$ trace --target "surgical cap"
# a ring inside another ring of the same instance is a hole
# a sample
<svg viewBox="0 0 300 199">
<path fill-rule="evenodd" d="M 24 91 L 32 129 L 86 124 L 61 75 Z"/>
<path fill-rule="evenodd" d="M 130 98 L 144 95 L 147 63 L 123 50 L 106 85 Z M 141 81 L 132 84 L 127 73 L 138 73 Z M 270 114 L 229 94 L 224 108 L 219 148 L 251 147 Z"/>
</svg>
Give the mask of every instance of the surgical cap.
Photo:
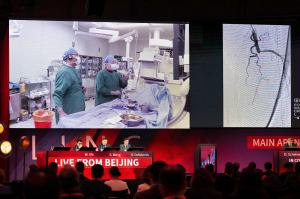
<svg viewBox="0 0 300 199">
<path fill-rule="evenodd" d="M 78 55 L 78 53 L 74 48 L 70 48 L 64 52 L 63 56 L 63 60 L 67 60 L 68 59 L 70 55 Z"/>
<path fill-rule="evenodd" d="M 111 64 L 116 61 L 116 59 L 111 55 L 107 55 L 104 60 L 104 64 L 105 63 Z"/>
</svg>

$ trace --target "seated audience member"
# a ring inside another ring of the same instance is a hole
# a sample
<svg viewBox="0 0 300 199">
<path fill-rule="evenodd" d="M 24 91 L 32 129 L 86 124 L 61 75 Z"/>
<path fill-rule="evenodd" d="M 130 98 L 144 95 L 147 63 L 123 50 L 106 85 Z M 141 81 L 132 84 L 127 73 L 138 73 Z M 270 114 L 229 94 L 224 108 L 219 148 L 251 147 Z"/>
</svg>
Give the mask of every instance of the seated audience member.
<svg viewBox="0 0 300 199">
<path fill-rule="evenodd" d="M 208 164 L 205 166 L 205 170 L 212 176 L 213 180 L 217 177 L 216 176 L 214 169 L 215 169 L 213 164 Z"/>
<path fill-rule="evenodd" d="M 268 199 L 269 197 L 265 190 L 263 188 L 261 181 L 261 176 L 259 172 L 253 172 L 253 168 L 251 169 L 246 169 L 241 173 L 240 182 L 239 182 L 237 190 L 230 198 L 235 199 Z"/>
<path fill-rule="evenodd" d="M 251 162 L 247 165 L 249 166 L 242 170 L 244 171 L 241 172 L 252 173 L 257 173 L 261 178 L 263 174 L 263 171 L 259 169 L 258 170 L 255 162 Z"/>
<path fill-rule="evenodd" d="M 51 162 L 48 166 L 49 171 L 53 174 L 56 175 L 57 175 L 58 170 L 58 166 L 56 162 Z"/>
<path fill-rule="evenodd" d="M 84 174 L 84 168 L 85 166 L 83 162 L 77 162 L 75 166 L 77 171 L 79 174 L 79 180 L 80 184 L 84 181 L 89 179 L 85 177 Z"/>
<path fill-rule="evenodd" d="M 144 191 L 138 192 L 135 194 L 134 199 L 161 199 L 163 198 L 160 192 L 159 187 L 159 177 L 161 172 L 167 165 L 165 162 L 161 161 L 155 161 L 149 168 L 150 178 L 150 182 L 151 186 L 149 189 Z"/>
<path fill-rule="evenodd" d="M 276 173 L 272 171 L 272 163 L 268 162 L 267 161 L 264 165 L 265 170 L 261 179 L 264 189 L 265 189 L 270 197 L 271 198 L 277 198 L 277 194 L 278 195 L 282 185 L 280 181 L 279 177 Z"/>
<path fill-rule="evenodd" d="M 276 174 L 272 169 L 272 163 L 270 162 L 266 162 L 264 165 L 265 171 L 263 173 L 264 176 L 268 176 L 272 174 Z"/>
<path fill-rule="evenodd" d="M 256 163 L 254 162 L 250 162 L 246 168 L 244 168 L 242 172 L 244 173 L 248 172 L 255 173 L 256 171 Z"/>
<path fill-rule="evenodd" d="M 234 190 L 235 186 L 235 182 L 233 176 L 233 165 L 231 162 L 227 162 L 225 166 L 225 172 L 221 175 L 216 178 L 215 186 L 217 190 L 221 192 L 223 197 L 224 198 L 228 198 L 228 197 Z"/>
<path fill-rule="evenodd" d="M 188 180 L 186 175 L 186 171 L 185 167 L 181 164 L 177 164 L 174 166 L 178 166 L 181 170 L 182 168 L 183 173 L 184 171 L 185 177 L 186 185 L 188 188 L 189 184 L 189 180 Z"/>
<path fill-rule="evenodd" d="M 111 167 L 109 172 L 111 177 L 111 180 L 105 182 L 105 184 L 109 186 L 110 187 L 112 191 L 122 191 L 127 190 L 129 194 L 130 192 L 130 191 L 128 187 L 127 183 L 119 179 L 119 178 L 121 175 L 120 171 L 119 171 L 118 167 Z"/>
<path fill-rule="evenodd" d="M 92 180 L 87 180 L 82 182 L 81 187 L 82 192 L 86 198 L 95 198 L 99 199 L 106 198 L 108 197 L 110 192 L 111 192 L 111 188 L 103 183 L 101 180 L 102 177 L 104 173 L 104 169 L 102 165 L 97 164 L 93 166 L 92 167 Z"/>
<path fill-rule="evenodd" d="M 5 176 L 6 178 L 4 170 L 0 169 L 0 197 L 2 198 L 7 197 L 12 195 L 12 191 L 10 187 L 5 185 L 4 183 L 5 181 Z"/>
<path fill-rule="evenodd" d="M 280 174 L 280 180 L 283 185 L 286 186 L 287 182 L 289 178 L 294 172 L 294 167 L 293 163 L 289 162 L 288 162 L 284 164 L 284 167 L 285 171 Z"/>
<path fill-rule="evenodd" d="M 60 181 L 62 190 L 61 194 L 61 198 L 84 198 L 83 194 L 80 192 L 79 179 L 79 175 L 75 169 L 68 165 L 67 165 L 60 171 L 59 176 Z"/>
<path fill-rule="evenodd" d="M 256 172 L 256 163 L 255 162 L 251 162 L 249 163 L 247 168 L 249 172 Z"/>
<path fill-rule="evenodd" d="M 181 169 L 183 170 L 184 174 L 186 174 L 186 170 L 184 166 L 181 164 L 177 164 L 174 166 L 177 166 Z"/>
<path fill-rule="evenodd" d="M 164 199 L 185 199 L 185 195 L 184 194 L 186 189 L 185 174 L 185 170 L 180 166 L 177 165 L 173 166 L 168 166 L 164 168 L 161 172 L 159 180 L 159 187 L 161 194 L 162 195 Z"/>
<path fill-rule="evenodd" d="M 29 167 L 29 174 L 38 172 L 39 169 L 38 169 L 37 165 L 33 164 L 32 163 Z"/>
<path fill-rule="evenodd" d="M 290 198 L 300 198 L 300 162 L 297 162 L 295 165 L 295 173 L 291 174 L 292 175 L 288 178 L 287 183 L 289 195 L 293 196 Z"/>
<path fill-rule="evenodd" d="M 148 166 L 144 171 L 142 175 L 142 184 L 139 184 L 137 190 L 137 192 L 148 190 L 151 186 L 150 181 L 150 174 L 149 169 L 150 171 L 150 166 Z"/>
<path fill-rule="evenodd" d="M 24 181 L 24 186 L 23 190 L 25 199 L 58 199 L 59 197 L 60 191 L 59 180 L 56 175 L 51 174 L 48 170 L 42 169 L 38 169 L 40 170 L 35 173 L 33 173 L 27 176 Z"/>
<path fill-rule="evenodd" d="M 235 181 L 239 180 L 240 176 L 240 174 L 241 174 L 239 170 L 240 168 L 240 163 L 238 162 L 234 162 L 233 165 L 233 177 L 235 180 Z"/>
<path fill-rule="evenodd" d="M 216 191 L 215 187 L 214 186 L 214 182 L 213 178 L 209 172 L 205 169 L 198 169 L 200 170 L 196 170 L 191 180 L 191 188 L 187 190 L 185 196 L 186 194 L 187 199 L 220 199 L 223 197 L 222 196 L 221 192 Z"/>
</svg>

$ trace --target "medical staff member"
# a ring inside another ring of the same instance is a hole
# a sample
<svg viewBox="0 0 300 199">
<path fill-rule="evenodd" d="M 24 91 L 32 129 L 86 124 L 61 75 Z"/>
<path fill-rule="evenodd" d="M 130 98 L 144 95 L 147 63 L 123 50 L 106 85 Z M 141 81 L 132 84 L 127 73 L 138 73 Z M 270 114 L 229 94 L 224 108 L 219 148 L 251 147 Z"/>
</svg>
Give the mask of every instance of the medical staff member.
<svg viewBox="0 0 300 199">
<path fill-rule="evenodd" d="M 64 52 L 63 59 L 63 64 L 59 71 L 57 72 L 55 80 L 55 89 L 53 95 L 56 111 L 56 122 L 58 122 L 60 118 L 66 115 L 86 110 L 85 109 L 84 90 L 82 86 L 82 81 L 80 75 L 75 67 L 80 64 L 80 58 L 77 51 L 73 47 Z"/>
<path fill-rule="evenodd" d="M 117 71 L 119 67 L 117 63 L 117 61 L 113 56 L 109 55 L 104 59 L 105 69 L 98 72 L 96 79 L 96 91 L 95 106 L 111 101 L 121 96 L 121 89 L 126 87 L 128 82 L 128 75 L 123 75 Z"/>
</svg>

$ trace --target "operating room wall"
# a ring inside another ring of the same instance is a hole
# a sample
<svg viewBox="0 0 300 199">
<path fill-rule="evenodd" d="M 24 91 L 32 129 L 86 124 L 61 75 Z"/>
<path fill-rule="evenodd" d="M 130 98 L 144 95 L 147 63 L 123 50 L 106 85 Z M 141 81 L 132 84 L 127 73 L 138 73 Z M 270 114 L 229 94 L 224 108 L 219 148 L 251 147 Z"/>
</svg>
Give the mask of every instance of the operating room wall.
<svg viewBox="0 0 300 199">
<path fill-rule="evenodd" d="M 76 36 L 75 43 L 75 48 L 78 50 L 79 54 L 92 56 L 105 57 L 108 53 L 108 43 L 106 39 L 102 39 L 88 36 L 78 35 L 80 36 Z"/>
<path fill-rule="evenodd" d="M 135 39 L 131 42 L 130 47 L 130 57 L 135 58 L 135 52 L 136 54 L 136 59 L 138 59 L 139 57 L 139 52 L 144 51 L 142 50 L 146 47 L 149 47 L 149 39 L 147 38 L 138 38 L 137 43 Z M 126 56 L 126 42 L 123 40 L 117 42 L 109 44 L 109 53 L 113 55 L 117 55 Z M 134 60 L 136 61 L 138 60 Z"/>
<path fill-rule="evenodd" d="M 72 42 L 74 38 L 74 33 L 72 29 L 72 22 L 63 22 L 55 21 L 57 22 L 43 21 L 27 21 L 19 20 L 18 22 L 21 26 L 21 33 L 19 37 L 9 37 L 10 49 L 9 48 L 10 63 L 10 81 L 18 82 L 22 76 L 23 77 L 36 78 L 47 73 L 47 68 L 52 60 L 58 59 L 62 59 L 63 52 L 68 48 L 72 46 Z M 75 41 L 75 47 L 80 54 L 96 56 L 103 56 L 107 54 L 108 46 L 107 40 L 93 37 L 83 36 L 76 36 Z M 98 52 L 100 47 L 100 53 Z"/>
</svg>

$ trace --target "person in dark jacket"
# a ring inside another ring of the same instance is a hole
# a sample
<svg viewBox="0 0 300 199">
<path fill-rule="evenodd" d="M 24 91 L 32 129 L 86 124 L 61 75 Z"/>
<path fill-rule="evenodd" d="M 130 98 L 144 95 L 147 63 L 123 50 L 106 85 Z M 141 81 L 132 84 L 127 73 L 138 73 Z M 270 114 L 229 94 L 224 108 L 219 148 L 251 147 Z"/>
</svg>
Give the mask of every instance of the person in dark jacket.
<svg viewBox="0 0 300 199">
<path fill-rule="evenodd" d="M 93 166 L 92 167 L 92 175 L 93 179 L 91 180 L 87 180 L 81 183 L 81 190 L 85 197 L 87 198 L 91 198 L 104 199 L 108 197 L 110 192 L 111 192 L 111 188 L 103 183 L 101 180 L 102 177 L 104 173 L 104 169 L 102 165 L 97 164 Z"/>
<path fill-rule="evenodd" d="M 163 199 L 161 192 L 160 194 L 159 183 L 159 178 L 160 174 L 162 171 L 167 165 L 165 162 L 161 161 L 156 161 L 151 165 L 149 169 L 150 177 L 150 182 L 151 186 L 150 189 L 144 191 L 138 192 L 135 194 L 134 199 Z"/>
</svg>

